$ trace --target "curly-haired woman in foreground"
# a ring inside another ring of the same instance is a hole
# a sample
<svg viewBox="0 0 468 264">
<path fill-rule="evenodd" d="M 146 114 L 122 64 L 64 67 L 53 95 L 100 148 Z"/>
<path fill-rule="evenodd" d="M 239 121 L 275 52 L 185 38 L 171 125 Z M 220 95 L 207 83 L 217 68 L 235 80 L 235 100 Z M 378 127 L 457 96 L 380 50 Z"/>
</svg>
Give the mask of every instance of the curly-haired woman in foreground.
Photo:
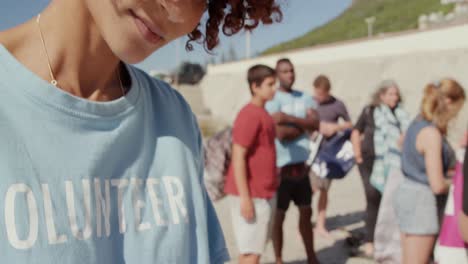
<svg viewBox="0 0 468 264">
<path fill-rule="evenodd" d="M 165 83 L 153 79 L 126 63 L 138 63 L 172 40 L 189 33 L 190 40 L 186 46 L 190 51 L 193 42 L 199 42 L 209 51 L 219 44 L 219 28 L 228 36 L 245 29 L 251 30 L 261 23 L 268 24 L 281 19 L 281 11 L 274 1 L 237 0 L 72 0 L 66 1 L 52 0 L 47 9 L 26 23 L 0 34 L 0 198 L 0 250 L 4 263 L 64 263 L 112 264 L 127 263 L 224 263 L 228 257 L 222 233 L 215 213 L 202 185 L 201 137 L 193 114 L 183 99 Z M 205 12 L 207 20 L 200 22 Z"/>
</svg>

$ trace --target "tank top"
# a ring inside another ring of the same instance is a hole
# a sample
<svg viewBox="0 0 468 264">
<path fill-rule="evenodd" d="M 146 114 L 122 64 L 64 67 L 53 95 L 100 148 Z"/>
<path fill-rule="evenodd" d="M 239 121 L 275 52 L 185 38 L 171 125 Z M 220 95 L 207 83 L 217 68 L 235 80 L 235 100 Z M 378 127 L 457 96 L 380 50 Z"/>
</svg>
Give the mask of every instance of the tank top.
<svg viewBox="0 0 468 264">
<path fill-rule="evenodd" d="M 414 181 L 427 185 L 429 185 L 428 177 L 426 172 L 426 168 L 424 156 L 417 150 L 416 145 L 416 139 L 420 131 L 425 128 L 434 125 L 421 117 L 417 117 L 411 124 L 408 129 L 406 133 L 405 140 L 403 145 L 402 158 L 402 170 L 405 176 L 406 177 Z M 451 159 L 455 156 L 452 149 L 445 137 L 443 137 L 442 156 L 443 168 L 444 174 L 447 172 L 451 164 Z"/>
</svg>

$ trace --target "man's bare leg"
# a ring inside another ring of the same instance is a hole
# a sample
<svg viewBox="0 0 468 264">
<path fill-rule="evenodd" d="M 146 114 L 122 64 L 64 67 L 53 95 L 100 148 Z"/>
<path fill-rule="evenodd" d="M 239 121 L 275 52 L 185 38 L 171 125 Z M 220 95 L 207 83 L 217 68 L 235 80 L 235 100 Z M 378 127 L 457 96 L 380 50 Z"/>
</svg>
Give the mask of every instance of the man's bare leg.
<svg viewBox="0 0 468 264">
<path fill-rule="evenodd" d="M 277 210 L 274 217 L 274 221 L 272 235 L 276 261 L 277 264 L 283 264 L 282 258 L 283 238 L 283 225 L 285 217 L 286 212 L 280 209 L 277 209 Z"/>
<path fill-rule="evenodd" d="M 319 194 L 318 209 L 317 220 L 315 229 L 315 233 L 327 239 L 331 239 L 331 236 L 329 232 L 326 227 L 326 211 L 328 204 L 328 191 L 323 189 L 321 189 Z"/>
<path fill-rule="evenodd" d="M 311 219 L 312 215 L 312 210 L 310 206 L 306 206 L 308 207 L 300 207 L 299 210 L 300 215 L 299 224 L 299 228 L 303 241 L 306 250 L 308 261 L 309 264 L 317 264 L 319 263 L 316 257 L 316 255 L 314 249 L 313 231 Z"/>
</svg>

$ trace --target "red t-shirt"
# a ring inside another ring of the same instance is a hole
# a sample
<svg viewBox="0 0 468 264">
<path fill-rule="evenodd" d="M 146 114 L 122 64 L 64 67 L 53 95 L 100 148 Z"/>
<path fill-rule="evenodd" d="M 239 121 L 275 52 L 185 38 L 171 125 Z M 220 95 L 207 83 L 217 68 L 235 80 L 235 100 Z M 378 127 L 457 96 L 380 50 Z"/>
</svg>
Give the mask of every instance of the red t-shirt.
<svg viewBox="0 0 468 264">
<path fill-rule="evenodd" d="M 265 109 L 252 104 L 247 104 L 239 113 L 233 127 L 233 143 L 243 146 L 247 149 L 247 179 L 249 190 L 251 197 L 269 199 L 273 197 L 276 191 L 278 185 L 276 173 L 275 124 L 272 118 Z M 225 193 L 233 195 L 238 195 L 232 162 L 228 170 L 225 188 Z"/>
</svg>

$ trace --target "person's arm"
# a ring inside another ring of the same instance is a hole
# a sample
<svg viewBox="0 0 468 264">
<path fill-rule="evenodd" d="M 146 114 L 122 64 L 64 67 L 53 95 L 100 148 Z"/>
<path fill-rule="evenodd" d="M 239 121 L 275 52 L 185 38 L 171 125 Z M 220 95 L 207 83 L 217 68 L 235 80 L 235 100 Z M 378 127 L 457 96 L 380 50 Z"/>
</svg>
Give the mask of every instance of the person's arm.
<svg viewBox="0 0 468 264">
<path fill-rule="evenodd" d="M 352 122 L 350 121 L 345 121 L 339 124 L 339 131 L 343 131 L 347 129 L 351 129 L 353 126 Z"/>
<path fill-rule="evenodd" d="M 306 118 L 298 118 L 294 116 L 288 116 L 287 114 L 287 118 L 286 122 L 298 127 L 306 131 L 312 132 L 318 130 L 320 125 L 320 122 L 318 113 L 314 109 L 308 108 Z"/>
<path fill-rule="evenodd" d="M 334 132 L 337 133 L 353 127 L 349 113 L 345 105 L 342 101 L 337 101 L 339 102 L 337 110 L 338 111 L 338 115 L 342 120 L 343 118 L 343 122 L 338 123 L 334 128 Z"/>
<path fill-rule="evenodd" d="M 319 124 L 320 124 L 317 112 L 313 109 L 309 109 L 306 118 L 299 118 L 279 112 L 272 115 L 276 123 L 276 128 L 277 138 L 281 141 L 286 141 L 293 140 L 301 136 L 306 132 L 312 132 L 319 129 Z"/>
<path fill-rule="evenodd" d="M 277 113 L 272 114 L 272 116 L 275 122 L 276 136 L 280 141 L 290 141 L 295 139 L 304 134 L 304 130 L 289 123 L 288 122 L 291 116 L 281 112 L 277 112 Z"/>
<path fill-rule="evenodd" d="M 242 146 L 237 144 L 233 144 L 232 160 L 233 164 L 235 182 L 239 195 L 241 206 L 241 215 L 248 221 L 253 220 L 255 216 L 255 212 L 253 202 L 249 190 L 247 179 L 247 149 Z"/>
<path fill-rule="evenodd" d="M 432 127 L 427 127 L 422 130 L 418 136 L 416 142 L 421 148 L 425 161 L 426 170 L 430 186 L 432 190 L 435 194 L 444 194 L 448 192 L 450 186 L 444 177 L 442 155 L 442 137 L 440 133 L 436 128 Z"/>
<path fill-rule="evenodd" d="M 358 164 L 360 164 L 363 162 L 361 148 L 361 134 L 358 129 L 353 129 L 351 136 L 351 141 L 353 148 L 355 159 Z"/>
<path fill-rule="evenodd" d="M 363 161 L 362 157 L 361 144 L 362 142 L 361 137 L 364 132 L 367 125 L 368 120 L 369 116 L 369 112 L 370 112 L 368 107 L 365 107 L 360 115 L 358 120 L 355 125 L 351 135 L 351 142 L 352 144 L 356 162 L 360 165 Z"/>
<path fill-rule="evenodd" d="M 282 112 L 280 105 L 278 101 L 273 100 L 266 104 L 266 109 L 270 114 L 274 120 L 275 124 L 276 138 L 281 141 L 290 141 L 295 139 L 302 135 L 305 132 L 301 128 L 293 126 L 290 124 L 286 123 L 287 119 L 288 119 L 288 115 Z"/>
<path fill-rule="evenodd" d="M 250 112 L 241 112 L 238 116 L 234 124 L 232 137 L 233 141 L 233 148 L 231 158 L 233 169 L 234 179 L 240 199 L 240 204 L 241 214 L 247 221 L 251 221 L 255 217 L 255 213 L 253 203 L 248 185 L 248 172 L 247 159 L 249 150 L 256 144 L 261 125 L 261 121 L 254 115 Z"/>
<path fill-rule="evenodd" d="M 304 95 L 303 100 L 304 105 L 306 110 L 306 118 L 300 118 L 290 115 L 284 114 L 284 113 L 280 116 L 279 124 L 288 124 L 294 127 L 301 129 L 305 132 L 311 132 L 319 130 L 320 122 L 318 112 L 314 110 L 318 105 L 312 97 L 308 95 Z M 275 111 L 278 112 L 280 111 Z"/>
<path fill-rule="evenodd" d="M 337 126 L 336 128 L 335 126 L 335 133 L 343 131 L 349 129 L 353 127 L 349 113 L 345 105 L 342 101 L 339 101 L 339 106 L 338 110 L 339 114 L 339 117 L 343 119 L 343 122 L 338 123 Z"/>
<path fill-rule="evenodd" d="M 352 123 L 349 121 L 347 121 L 340 123 L 323 122 L 325 121 L 321 122 L 320 123 L 320 133 L 322 134 L 326 137 L 330 137 L 334 135 L 339 132 L 343 131 L 347 129 L 352 128 Z"/>
<path fill-rule="evenodd" d="M 276 137 L 281 141 L 290 141 L 295 139 L 299 137 L 304 134 L 304 130 L 301 129 L 293 126 L 283 125 L 277 125 L 276 128 Z"/>
</svg>

